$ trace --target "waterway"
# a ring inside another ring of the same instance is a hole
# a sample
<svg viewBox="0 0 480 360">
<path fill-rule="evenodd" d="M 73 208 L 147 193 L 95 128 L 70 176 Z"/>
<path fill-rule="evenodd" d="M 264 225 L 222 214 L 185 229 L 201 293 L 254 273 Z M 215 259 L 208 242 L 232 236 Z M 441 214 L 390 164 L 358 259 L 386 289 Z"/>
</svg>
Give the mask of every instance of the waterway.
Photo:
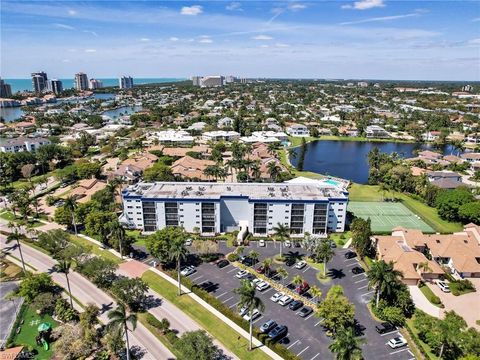
<svg viewBox="0 0 480 360">
<path fill-rule="evenodd" d="M 340 141 L 339 141 L 329 140 L 321 140 L 308 143 L 304 163 L 304 170 L 317 173 L 339 177 L 361 184 L 367 184 L 369 169 L 367 155 L 375 146 L 382 152 L 390 154 L 394 152 L 398 153 L 400 157 L 407 158 L 416 156 L 416 151 L 427 150 L 438 151 L 443 153 L 444 155 L 453 154 L 457 155 L 458 151 L 451 145 L 447 145 L 441 149 L 434 149 L 431 145 L 415 143 L 383 142 Z M 297 164 L 300 152 L 300 147 L 296 147 L 295 151 L 297 155 L 296 158 L 291 158 L 291 162 L 294 167 Z"/>
<path fill-rule="evenodd" d="M 142 106 L 125 106 L 121 107 L 103 112 L 102 115 L 104 115 L 108 116 L 113 119 L 117 118 L 124 115 L 130 115 L 143 110 Z"/>
</svg>

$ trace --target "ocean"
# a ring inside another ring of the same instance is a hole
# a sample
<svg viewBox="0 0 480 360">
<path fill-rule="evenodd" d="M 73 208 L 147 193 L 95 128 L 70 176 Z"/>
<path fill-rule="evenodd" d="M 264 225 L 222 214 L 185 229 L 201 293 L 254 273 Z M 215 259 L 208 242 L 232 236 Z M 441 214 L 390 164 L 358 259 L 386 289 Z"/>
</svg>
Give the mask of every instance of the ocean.
<svg viewBox="0 0 480 360">
<path fill-rule="evenodd" d="M 19 91 L 32 91 L 32 83 L 31 79 L 3 79 L 6 84 L 11 84 L 12 93 L 15 93 Z M 134 85 L 157 83 L 174 82 L 187 80 L 184 78 L 134 78 Z M 115 86 L 119 86 L 118 78 L 99 78 L 103 83 L 104 87 Z M 74 79 L 59 79 L 62 81 L 64 89 L 73 88 L 74 84 Z"/>
</svg>

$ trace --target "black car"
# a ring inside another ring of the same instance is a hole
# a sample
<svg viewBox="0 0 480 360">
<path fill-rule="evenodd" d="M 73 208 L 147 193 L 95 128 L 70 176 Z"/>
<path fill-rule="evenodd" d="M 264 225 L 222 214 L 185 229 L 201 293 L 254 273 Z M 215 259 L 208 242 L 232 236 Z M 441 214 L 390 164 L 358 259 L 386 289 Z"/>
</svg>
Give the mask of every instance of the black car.
<svg viewBox="0 0 480 360">
<path fill-rule="evenodd" d="M 353 274 L 360 274 L 365 272 L 365 270 L 361 267 L 357 266 L 353 268 L 351 269 L 353 270 L 351 270 Z"/>
<path fill-rule="evenodd" d="M 346 252 L 344 256 L 345 256 L 346 259 L 351 259 L 356 257 L 357 255 L 356 253 L 352 251 L 347 251 L 349 252 Z"/>
<path fill-rule="evenodd" d="M 254 275 L 249 273 L 244 279 L 249 280 L 247 281 L 251 281 L 257 277 L 255 276 Z"/>
<path fill-rule="evenodd" d="M 288 330 L 287 326 L 281 325 L 279 326 L 277 326 L 272 330 L 268 333 L 268 335 L 271 339 L 271 340 L 275 341 L 280 339 L 287 335 L 288 331 Z"/>
<path fill-rule="evenodd" d="M 270 320 L 266 322 L 260 327 L 260 331 L 263 333 L 268 333 L 273 329 L 276 327 L 277 327 L 277 323 L 273 320 Z"/>
<path fill-rule="evenodd" d="M 216 264 L 218 268 L 223 268 L 229 265 L 229 261 L 224 259 L 225 260 L 221 260 Z"/>
<path fill-rule="evenodd" d="M 380 324 L 375 326 L 376 331 L 380 334 L 384 334 L 396 330 L 396 328 L 393 324 L 386 322 Z"/>
<path fill-rule="evenodd" d="M 241 263 L 247 266 L 251 266 L 250 267 L 254 265 L 255 263 L 254 259 L 253 259 L 249 257 L 244 257 L 241 261 Z"/>
<path fill-rule="evenodd" d="M 298 314 L 299 316 L 304 318 L 311 314 L 313 312 L 312 308 L 311 308 L 307 306 L 304 307 L 300 310 Z"/>
<path fill-rule="evenodd" d="M 291 258 L 289 258 L 285 261 L 285 265 L 287 266 L 291 266 L 295 264 L 296 263 L 295 259 Z"/>
<path fill-rule="evenodd" d="M 289 309 L 292 310 L 296 310 L 302 307 L 303 306 L 303 302 L 299 300 L 296 300 L 292 302 L 289 305 Z"/>
</svg>

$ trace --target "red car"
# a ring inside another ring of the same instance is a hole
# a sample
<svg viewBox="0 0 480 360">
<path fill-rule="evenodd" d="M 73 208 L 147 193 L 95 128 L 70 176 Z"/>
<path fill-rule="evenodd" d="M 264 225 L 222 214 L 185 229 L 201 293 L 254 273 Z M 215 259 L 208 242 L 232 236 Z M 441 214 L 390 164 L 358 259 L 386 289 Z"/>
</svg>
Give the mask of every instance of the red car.
<svg viewBox="0 0 480 360">
<path fill-rule="evenodd" d="M 307 282 L 303 282 L 302 284 L 297 286 L 295 290 L 300 295 L 302 295 L 307 292 L 310 288 L 309 284 Z"/>
<path fill-rule="evenodd" d="M 265 272 L 265 268 L 262 266 L 261 266 L 257 268 L 256 271 L 258 273 L 263 274 Z"/>
</svg>

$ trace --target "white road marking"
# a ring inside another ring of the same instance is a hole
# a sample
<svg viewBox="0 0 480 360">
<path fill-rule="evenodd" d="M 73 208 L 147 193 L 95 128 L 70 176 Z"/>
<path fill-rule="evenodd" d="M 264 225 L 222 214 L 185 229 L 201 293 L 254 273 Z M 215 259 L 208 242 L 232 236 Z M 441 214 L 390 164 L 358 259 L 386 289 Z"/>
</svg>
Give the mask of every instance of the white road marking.
<svg viewBox="0 0 480 360">
<path fill-rule="evenodd" d="M 217 295 L 217 299 L 226 294 L 230 292 L 228 291 L 227 291 L 223 293 L 218 296 Z"/>
<path fill-rule="evenodd" d="M 407 348 L 406 348 L 399 350 L 389 353 L 389 355 L 397 354 L 398 353 L 409 350 L 408 346 Z"/>
<path fill-rule="evenodd" d="M 205 276 L 201 275 L 197 277 L 192 279 L 194 281 L 196 281 L 204 277 Z"/>
<path fill-rule="evenodd" d="M 220 270 L 226 269 L 227 268 L 231 266 L 231 264 L 229 264 L 225 266 L 221 269 Z M 235 266 L 234 269 L 236 269 Z"/>
<path fill-rule="evenodd" d="M 318 352 L 315 356 L 310 359 L 310 360 L 314 360 L 316 358 L 321 354 L 319 353 Z"/>
<path fill-rule="evenodd" d="M 294 345 L 300 341 L 301 340 L 296 340 L 296 341 L 287 347 L 287 349 L 289 349 L 294 346 Z"/>
<path fill-rule="evenodd" d="M 414 355 L 409 349 L 408 352 L 411 356 L 415 357 L 414 356 Z M 414 359 L 415 359 L 416 358 L 414 358 Z"/>
<path fill-rule="evenodd" d="M 228 271 L 227 273 L 230 273 L 235 271 L 238 270 L 235 266 L 234 268 Z"/>
<path fill-rule="evenodd" d="M 359 283 L 367 280 L 369 279 L 365 278 L 357 281 L 355 281 L 355 283 Z"/>
<path fill-rule="evenodd" d="M 344 266 L 349 267 L 359 265 L 358 262 L 357 263 L 353 263 L 347 264 Z"/>
<path fill-rule="evenodd" d="M 344 262 L 356 260 L 358 259 L 355 257 L 353 258 L 352 258 L 344 260 Z"/>
<path fill-rule="evenodd" d="M 319 325 L 321 322 L 321 320 L 319 321 L 314 325 L 315 327 Z"/>
<path fill-rule="evenodd" d="M 239 302 L 237 302 L 235 303 L 229 307 L 231 308 L 235 307 Z"/>
<path fill-rule="evenodd" d="M 362 275 L 365 276 L 367 275 L 365 273 L 361 273 L 359 274 L 354 275 L 351 277 L 357 277 Z"/>
<path fill-rule="evenodd" d="M 368 287 L 368 284 L 363 286 L 358 288 L 357 290 L 360 290 Z"/>
<path fill-rule="evenodd" d="M 304 319 L 306 321 L 307 320 L 314 315 L 313 311 L 311 314 Z"/>
<path fill-rule="evenodd" d="M 393 331 L 379 335 L 383 337 L 384 336 L 390 335 L 398 331 L 396 330 Z M 399 332 L 398 335 L 400 335 Z"/>
<path fill-rule="evenodd" d="M 260 316 L 251 323 L 255 323 L 262 318 L 263 318 L 263 315 Z"/>
<path fill-rule="evenodd" d="M 262 292 L 260 293 L 264 294 L 268 293 L 270 290 L 274 290 L 272 289 L 274 288 L 270 287 L 269 288 L 265 290 Z"/>
<path fill-rule="evenodd" d="M 302 272 L 304 273 L 310 269 L 310 268 L 308 265 L 305 270 Z"/>
<path fill-rule="evenodd" d="M 375 292 L 375 290 L 371 290 L 373 291 L 370 291 L 361 295 L 362 297 L 373 293 Z"/>
<path fill-rule="evenodd" d="M 307 350 L 310 346 L 307 346 L 307 347 L 297 354 L 297 356 L 301 356 L 299 355 L 301 354 Z"/>
<path fill-rule="evenodd" d="M 225 300 L 223 300 L 223 303 L 225 303 L 232 299 L 233 297 L 233 296 Z"/>
</svg>

